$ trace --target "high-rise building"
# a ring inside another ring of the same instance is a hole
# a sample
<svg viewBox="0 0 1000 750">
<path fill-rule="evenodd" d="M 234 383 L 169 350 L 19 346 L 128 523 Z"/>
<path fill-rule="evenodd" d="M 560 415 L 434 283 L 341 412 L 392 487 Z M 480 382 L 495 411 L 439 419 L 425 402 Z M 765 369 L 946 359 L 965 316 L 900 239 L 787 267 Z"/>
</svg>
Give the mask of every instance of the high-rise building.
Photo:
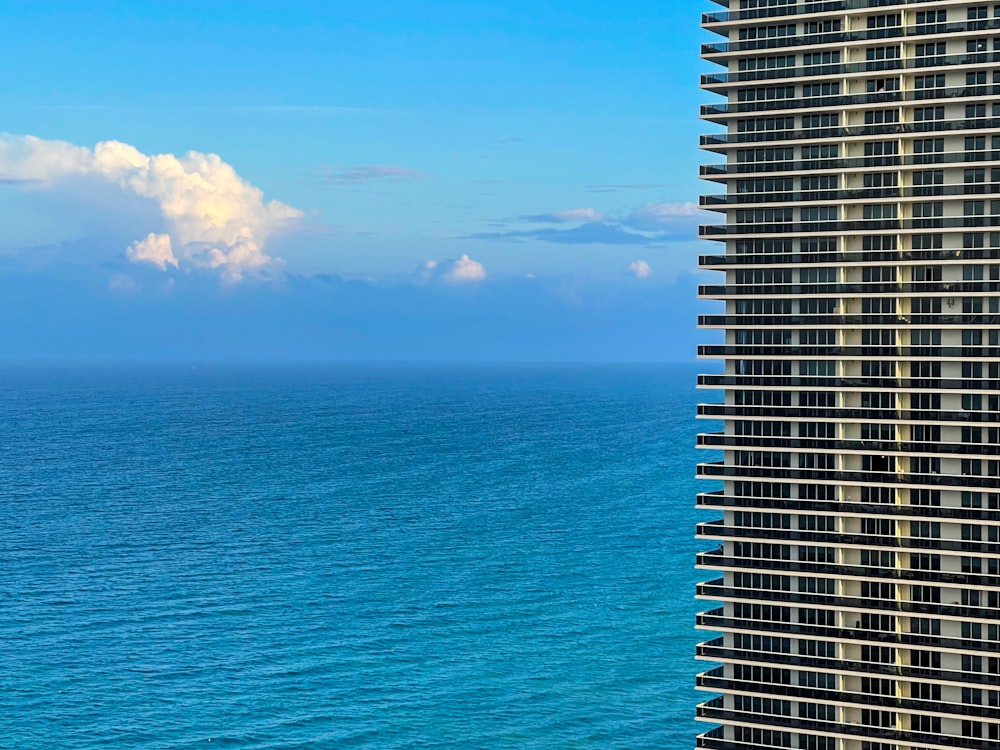
<svg viewBox="0 0 1000 750">
<path fill-rule="evenodd" d="M 701 355 L 724 362 L 724 374 L 702 375 L 701 386 L 721 390 L 720 402 L 700 406 L 701 416 L 722 421 L 724 430 L 700 436 L 701 446 L 723 452 L 722 462 L 701 464 L 699 474 L 723 487 L 700 495 L 699 504 L 723 516 L 699 525 L 699 534 L 719 547 L 697 558 L 708 579 L 697 592 L 713 608 L 699 616 L 698 626 L 718 636 L 699 646 L 699 658 L 722 663 L 699 676 L 699 688 L 717 694 L 698 708 L 699 719 L 715 725 L 699 737 L 698 747 L 723 749 L 900 750 L 1000 747 L 1000 4 L 957 0 L 720 0 L 726 10 L 705 14 L 702 25 L 722 38 L 703 46 L 704 59 L 722 68 L 703 77 L 703 90 L 725 98 L 702 108 L 702 117 L 723 128 L 703 138 L 703 147 L 723 157 L 702 172 L 718 188 L 701 202 L 726 220 L 701 232 L 720 247 L 701 266 L 725 274 L 701 296 L 720 301 L 719 314 L 702 316 L 702 327 L 724 331 L 724 344 L 702 347 Z"/>
</svg>

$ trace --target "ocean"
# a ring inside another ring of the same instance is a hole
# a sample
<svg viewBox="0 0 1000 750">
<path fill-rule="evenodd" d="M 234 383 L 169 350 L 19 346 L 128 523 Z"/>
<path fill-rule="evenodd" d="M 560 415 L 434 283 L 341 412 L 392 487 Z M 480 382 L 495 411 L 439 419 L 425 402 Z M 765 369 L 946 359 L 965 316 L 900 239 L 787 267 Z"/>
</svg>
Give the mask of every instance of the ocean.
<svg viewBox="0 0 1000 750">
<path fill-rule="evenodd" d="M 687 750 L 695 744 L 695 611 L 695 527 L 695 463 L 708 457 L 694 449 L 697 422 L 694 366 L 89 366 L 0 367 L 0 749 L 172 748 L 570 749 Z"/>
</svg>

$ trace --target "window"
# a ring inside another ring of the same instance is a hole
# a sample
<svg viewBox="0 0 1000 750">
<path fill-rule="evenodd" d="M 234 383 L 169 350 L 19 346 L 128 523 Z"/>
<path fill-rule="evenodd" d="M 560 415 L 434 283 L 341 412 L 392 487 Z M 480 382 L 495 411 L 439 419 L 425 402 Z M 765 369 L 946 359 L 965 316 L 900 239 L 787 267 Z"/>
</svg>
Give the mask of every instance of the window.
<svg viewBox="0 0 1000 750">
<path fill-rule="evenodd" d="M 801 155 L 803 160 L 810 159 L 822 159 L 837 158 L 839 154 L 839 146 L 836 144 L 819 144 L 815 145 L 801 146 Z"/>
<path fill-rule="evenodd" d="M 842 23 L 840 19 L 831 19 L 833 20 L 815 21 L 805 23 L 804 28 L 806 34 L 815 34 L 836 32 L 842 30 Z"/>
<path fill-rule="evenodd" d="M 913 143 L 915 164 L 938 162 L 943 162 L 944 138 L 928 138 L 926 139 L 916 139 Z"/>
<path fill-rule="evenodd" d="M 898 110 L 870 110 L 865 112 L 865 125 L 888 124 L 899 123 L 899 114 Z"/>
<path fill-rule="evenodd" d="M 867 28 L 870 29 L 896 27 L 900 26 L 901 20 L 900 14 L 885 14 L 883 15 L 868 16 L 867 21 Z"/>
<path fill-rule="evenodd" d="M 890 91 L 897 91 L 900 87 L 898 78 L 882 78 L 878 79 L 870 79 L 866 81 L 866 93 L 878 93 Z"/>
<path fill-rule="evenodd" d="M 794 55 L 787 56 L 773 56 L 753 58 L 744 58 L 739 60 L 738 67 L 740 71 L 752 71 L 794 67 L 796 59 Z"/>
<path fill-rule="evenodd" d="M 829 128 L 838 127 L 840 123 L 840 119 L 839 114 L 833 113 L 826 113 L 814 115 L 804 115 L 802 118 L 802 129 Z"/>
<path fill-rule="evenodd" d="M 937 106 L 935 107 L 918 107 L 914 109 L 914 120 L 918 122 L 922 121 L 939 120 L 944 120 L 944 106 Z"/>
<path fill-rule="evenodd" d="M 944 74 L 930 74 L 928 75 L 919 75 L 914 77 L 914 89 L 927 89 L 944 88 L 946 79 Z"/>
<path fill-rule="evenodd" d="M 823 83 L 807 84 L 803 85 L 803 97 L 807 98 L 812 97 L 840 95 L 840 82 L 821 82 Z"/>
<path fill-rule="evenodd" d="M 910 536 L 921 538 L 940 538 L 941 534 L 941 526 L 940 522 L 921 521 L 910 521 Z"/>
<path fill-rule="evenodd" d="M 944 56 L 946 53 L 946 43 L 942 42 L 932 43 L 917 44 L 915 47 L 915 56 L 919 58 L 924 58 L 934 56 Z"/>
<path fill-rule="evenodd" d="M 740 88 L 737 92 L 737 98 L 739 102 L 746 102 L 765 101 L 785 99 L 790 99 L 795 97 L 795 86 L 765 86 L 767 87 L 745 88 Z"/>
<path fill-rule="evenodd" d="M 809 53 L 805 54 L 803 58 L 803 64 L 807 66 L 826 65 L 837 64 L 841 62 L 841 51 L 823 51 L 825 52 Z"/>
<path fill-rule="evenodd" d="M 737 128 L 738 132 L 768 132 L 794 129 L 794 118 L 790 117 L 768 117 L 762 118 L 741 119 L 737 121 Z"/>
<path fill-rule="evenodd" d="M 891 46 L 889 47 L 866 48 L 866 60 L 872 61 L 898 59 L 900 56 L 900 46 Z"/>
<path fill-rule="evenodd" d="M 794 36 L 797 31 L 797 26 L 793 24 L 787 24 L 783 25 L 775 25 L 744 28 L 740 28 L 739 35 L 740 40 L 749 40 L 764 39 L 788 36 Z"/>
<path fill-rule="evenodd" d="M 937 24 L 946 23 L 947 19 L 947 10 L 940 10 L 938 11 L 932 11 L 918 12 L 916 15 L 916 21 L 917 25 Z"/>
</svg>

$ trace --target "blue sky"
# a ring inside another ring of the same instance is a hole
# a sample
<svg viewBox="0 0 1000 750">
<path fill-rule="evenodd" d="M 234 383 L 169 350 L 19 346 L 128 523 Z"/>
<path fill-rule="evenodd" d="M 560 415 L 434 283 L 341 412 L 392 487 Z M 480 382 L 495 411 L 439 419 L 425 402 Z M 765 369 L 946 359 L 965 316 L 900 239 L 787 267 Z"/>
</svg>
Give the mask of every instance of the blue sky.
<svg viewBox="0 0 1000 750">
<path fill-rule="evenodd" d="M 6 33 L 0 59 L 12 74 L 0 90 L 0 211 L 0 356 L 7 358 L 477 359 L 684 360 L 693 358 L 696 267 L 698 222 L 697 137 L 706 127 L 697 121 L 701 5 L 679 2 L 500 2 L 490 6 L 459 2 L 73 2 L 0 3 Z"/>
</svg>

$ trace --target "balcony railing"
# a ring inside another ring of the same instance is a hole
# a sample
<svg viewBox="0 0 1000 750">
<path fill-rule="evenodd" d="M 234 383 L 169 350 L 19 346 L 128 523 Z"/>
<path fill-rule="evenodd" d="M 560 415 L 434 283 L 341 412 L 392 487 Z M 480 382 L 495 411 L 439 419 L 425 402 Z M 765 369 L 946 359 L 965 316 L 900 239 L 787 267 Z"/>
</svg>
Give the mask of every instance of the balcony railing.
<svg viewBox="0 0 1000 750">
<path fill-rule="evenodd" d="M 764 326 L 769 327 L 827 327 L 869 329 L 901 328 L 909 330 L 916 326 L 940 328 L 959 327 L 987 327 L 1000 326 L 1000 314 L 907 313 L 903 314 L 810 314 L 791 313 L 783 314 L 700 315 L 698 319 L 699 325 L 744 329 Z"/>
<path fill-rule="evenodd" d="M 768 6 L 759 8 L 743 9 L 736 11 L 723 11 L 704 13 L 701 22 L 706 25 L 748 20 L 773 18 L 804 14 L 833 13 L 850 10 L 879 9 L 931 2 L 939 2 L 939 0 L 837 0 L 825 2 L 807 2 L 803 5 L 796 4 L 790 5 Z M 719 3 L 728 7 L 728 1 Z"/>
<path fill-rule="evenodd" d="M 893 567 L 877 567 L 838 563 L 780 560 L 764 558 L 747 558 L 728 556 L 720 551 L 709 553 L 699 553 L 697 559 L 699 567 L 723 570 L 755 570 L 802 575 L 829 577 L 839 579 L 851 577 L 903 584 L 950 584 L 954 586 L 983 587 L 995 587 L 1000 585 L 1000 576 L 968 573 L 954 573 Z M 964 642 L 950 648 L 998 650 L 1000 644 L 977 641 Z"/>
<path fill-rule="evenodd" d="M 905 457 L 915 454 L 921 454 L 946 457 L 953 456 L 1000 457 L 1000 444 L 978 443 L 893 441 L 852 439 L 811 438 L 805 437 L 731 435 L 722 433 L 698 434 L 697 445 L 704 448 L 735 449 L 774 449 L 790 451 L 853 452 Z M 1000 390 L 999 382 L 996 390 Z"/>
<path fill-rule="evenodd" d="M 934 745 L 938 747 L 957 748 L 968 748 L 974 750 L 984 750 L 983 738 L 970 738 L 952 735 L 901 730 L 867 725 L 847 724 L 838 724 L 794 717 L 772 715 L 767 717 L 767 721 L 763 722 L 760 717 L 752 714 L 702 706 L 698 710 L 698 716 L 716 721 L 726 721 L 738 723 L 765 724 L 770 727 L 802 733 L 825 735 L 832 733 L 845 736 L 897 743 L 904 746 Z"/>
<path fill-rule="evenodd" d="M 916 38 L 946 34 L 950 35 L 963 34 L 973 31 L 980 31 L 1000 29 L 1000 19 L 990 18 L 951 23 L 937 23 L 870 29 L 864 29 L 805 35 L 799 35 L 703 44 L 701 48 L 702 55 L 709 58 L 728 53 L 755 50 L 767 50 L 800 46 L 834 45 L 875 40 Z"/>
<path fill-rule="evenodd" d="M 807 67 L 768 68 L 763 70 L 753 70 L 709 73 L 701 75 L 701 85 L 706 87 L 798 78 L 803 77 L 814 78 L 824 76 L 846 76 L 854 74 L 888 71 L 971 65 L 988 65 L 995 62 L 1000 62 L 1000 52 L 983 51 L 956 55 L 930 55 L 905 59 L 882 60 L 840 64 L 815 65 Z"/>
<path fill-rule="evenodd" d="M 1000 610 L 984 606 L 976 607 L 945 603 L 930 603 L 891 599 L 884 599 L 763 590 L 756 590 L 707 584 L 699 584 L 696 591 L 699 596 L 711 599 L 724 599 L 771 604 L 787 604 L 792 607 L 817 607 L 853 611 L 864 611 L 907 616 L 912 614 L 929 615 L 948 618 L 968 618 L 1000 620 Z M 875 665 L 867 669 L 853 662 L 850 666 L 839 667 L 848 671 L 878 671 Z M 810 661 L 799 655 L 789 655 L 790 659 L 807 666 Z M 768 660 L 777 660 L 778 655 L 768 654 Z M 994 676 L 995 683 L 1000 686 L 1000 677 Z"/>
<path fill-rule="evenodd" d="M 856 263 L 882 263 L 906 265 L 925 262 L 960 263 L 982 260 L 1000 260 L 1000 246 L 979 248 L 954 248 L 934 250 L 850 251 L 835 252 L 743 253 L 737 254 L 700 256 L 700 265 L 705 267 L 736 266 L 795 265 L 801 264 L 822 265 L 848 265 Z"/>
<path fill-rule="evenodd" d="M 851 220 L 845 221 L 825 220 L 806 222 L 763 221 L 759 223 L 740 223 L 724 225 L 704 225 L 700 227 L 700 238 L 711 239 L 728 236 L 761 235 L 779 235 L 821 233 L 829 233 L 899 231 L 925 229 L 940 229 L 1000 227 L 1000 215 L 978 215 L 958 217 L 931 217 Z"/>
<path fill-rule="evenodd" d="M 920 519 L 985 522 L 1000 523 L 1000 509 L 990 509 L 963 507 L 913 505 L 892 503 L 864 503 L 848 501 L 820 500 L 807 498 L 751 497 L 728 495 L 723 491 L 698 493 L 697 502 L 699 506 L 714 509 L 748 509 L 796 512 L 868 515 L 885 518 Z M 864 572 L 859 575 L 869 575 Z"/>
<path fill-rule="evenodd" d="M 698 478 L 722 478 L 787 480 L 796 482 L 848 484 L 915 485 L 922 487 L 955 488 L 986 490 L 1000 490 L 1000 477 L 973 475 L 958 475 L 930 473 L 847 470 L 812 468 L 790 468 L 771 466 L 740 466 L 718 463 L 698 464 Z M 979 545 L 971 542 L 963 542 L 963 550 L 979 549 Z M 999 544 L 991 554 L 1000 554 Z M 916 546 L 914 540 L 910 546 Z"/>
<path fill-rule="evenodd" d="M 952 99 L 968 99 L 978 97 L 997 97 L 1000 86 L 991 84 L 978 84 L 958 87 L 942 87 L 848 94 L 770 99 L 707 104 L 701 106 L 700 113 L 703 118 L 711 120 L 724 115 L 803 110 L 819 111 L 825 108 L 841 109 L 846 107 L 909 103 L 931 104 L 936 101 Z"/>
<path fill-rule="evenodd" d="M 740 146 L 748 144 L 775 143 L 798 140 L 811 140 L 856 137 L 875 137 L 913 135 L 922 137 L 928 133 L 942 133 L 983 129 L 995 129 L 1000 126 L 1000 118 L 975 118 L 973 119 L 939 120 L 838 128 L 820 128 L 804 130 L 789 130 L 702 135 L 700 141 L 702 147 L 709 148 L 716 146 L 723 147 Z M 724 152 L 727 148 L 719 148 L 719 152 Z"/>
<path fill-rule="evenodd" d="M 730 295 L 772 297 L 783 295 L 829 297 L 855 297 L 861 295 L 878 295 L 895 297 L 919 295 L 956 296 L 1000 293 L 1000 281 L 948 281 L 908 282 L 858 282 L 836 283 L 790 283 L 703 285 L 699 287 L 699 294 L 706 296 Z"/>
<path fill-rule="evenodd" d="M 901 410 L 889 409 L 818 407 L 729 405 L 718 404 L 699 404 L 698 416 L 709 418 L 762 418 L 776 420 L 790 420 L 863 421 L 949 423 L 1000 424 L 1000 412 L 990 411 L 956 411 L 936 409 L 907 409 Z"/>
<path fill-rule="evenodd" d="M 961 184 L 842 190 L 816 191 L 779 191 L 760 193 L 736 193 L 702 196 L 699 205 L 709 210 L 723 211 L 736 207 L 806 203 L 812 204 L 823 203 L 840 204 L 850 201 L 910 198 L 917 199 L 938 196 L 973 196 L 1000 193 L 1000 182 L 989 183 Z"/>
<path fill-rule="evenodd" d="M 885 345 L 881 346 L 863 345 L 796 345 L 790 344 L 760 345 L 754 344 L 738 345 L 703 345 L 698 347 L 698 355 L 704 357 L 769 357 L 816 358 L 827 359 L 836 358 L 847 359 L 868 358 L 975 359 L 985 358 L 992 359 L 1000 358 L 1000 347 L 980 346 L 931 346 Z"/>
</svg>

